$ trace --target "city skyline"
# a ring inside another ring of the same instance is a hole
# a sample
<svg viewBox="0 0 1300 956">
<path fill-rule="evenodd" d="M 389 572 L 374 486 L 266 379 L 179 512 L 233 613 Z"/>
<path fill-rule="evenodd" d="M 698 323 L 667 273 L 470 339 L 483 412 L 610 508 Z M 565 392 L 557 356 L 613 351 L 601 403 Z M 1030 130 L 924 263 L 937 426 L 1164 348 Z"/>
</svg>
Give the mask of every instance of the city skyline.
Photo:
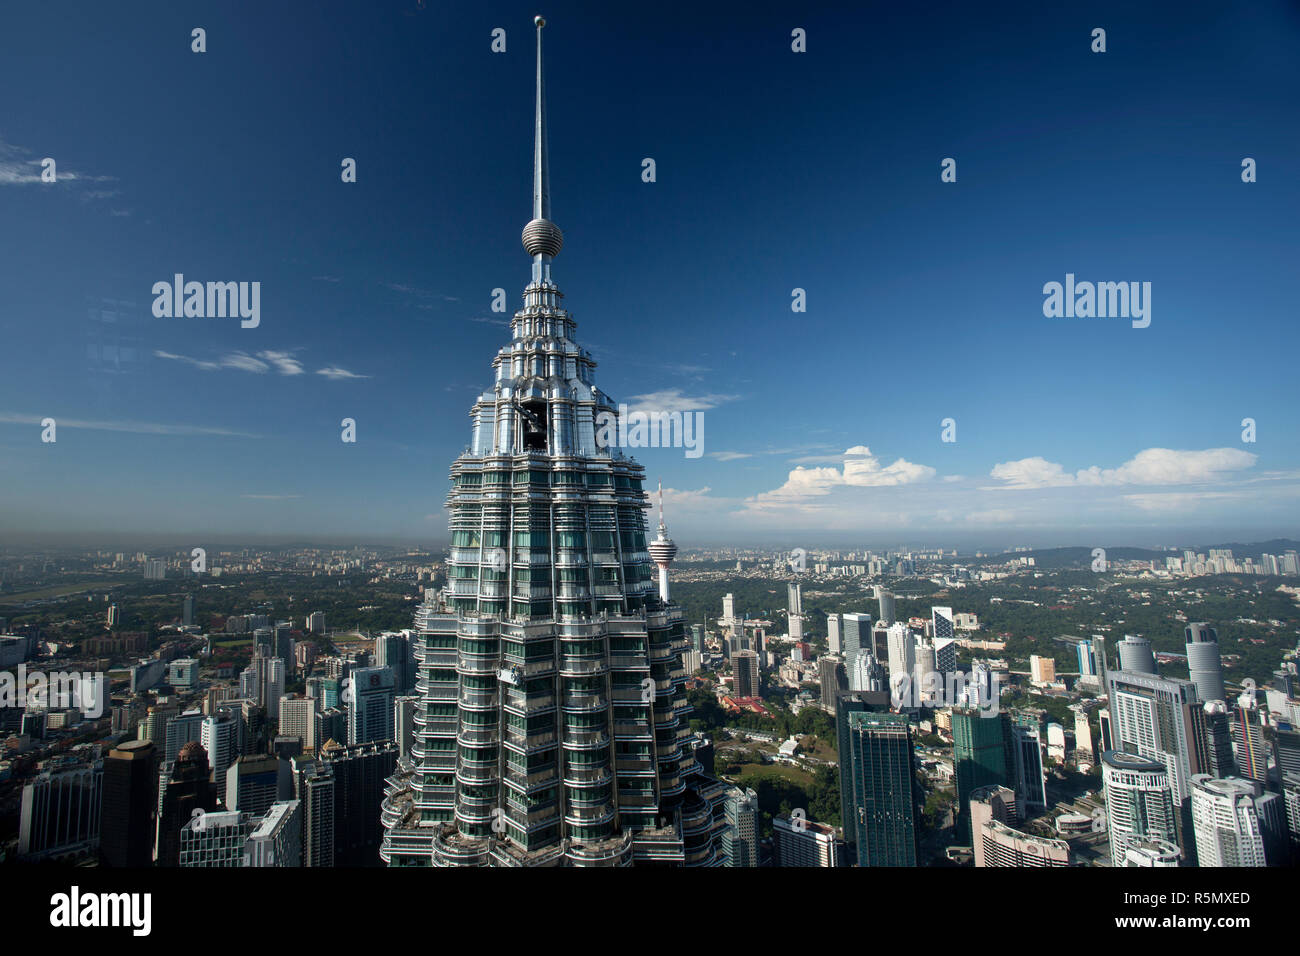
<svg viewBox="0 0 1300 956">
<path fill-rule="evenodd" d="M 555 175 L 566 239 L 566 281 L 581 340 L 628 408 L 703 413 L 703 450 L 629 448 L 663 489 L 667 516 L 682 550 L 724 543 L 1010 546 L 1185 544 L 1295 537 L 1300 460 L 1286 359 L 1298 335 L 1285 316 L 1296 197 L 1282 158 L 1297 153 L 1282 91 L 1298 69 L 1283 56 L 1295 17 L 1278 6 L 1256 19 L 1173 20 L 1133 11 L 1051 11 L 1028 28 L 1007 11 L 951 11 L 939 30 L 904 11 L 881 12 L 866 63 L 844 13 L 697 11 L 689 26 L 628 11 L 594 17 L 559 4 L 556 66 L 565 101 L 551 132 L 573 157 Z M 207 52 L 190 52 L 191 14 L 146 6 L 127 13 L 91 10 L 70 33 L 21 10 L 9 35 L 31 58 L 57 49 L 74 67 L 35 87 L 0 127 L 0 198 L 11 226 L 1 247 L 9 348 L 0 366 L 0 471 L 7 489 L 0 532 L 272 535 L 281 539 L 446 540 L 446 465 L 464 445 L 464 407 L 480 389 L 514 306 L 515 190 L 527 165 L 508 145 L 530 129 L 529 11 L 492 16 L 393 8 L 359 13 L 327 4 L 319 21 L 274 12 L 203 14 Z M 1065 281 L 1150 282 L 1150 323 L 1044 317 L 1044 284 Z M 260 320 L 154 317 L 155 283 L 260 282 Z M 200 114 L 228 147 L 227 161 L 214 160 L 208 136 L 175 137 L 158 128 L 158 116 Z M 25 59 L 8 50 L 0 74 L 14 86 Z M 1094 19 L 1109 31 L 1105 55 L 1088 49 Z M 119 63 L 126 43 L 154 52 L 141 63 Z M 1241 182 L 1242 157 L 1259 162 L 1259 182 Z M 39 441 L 45 416 L 58 422 L 57 443 Z M 41 183 L 42 158 L 57 160 L 58 181 Z M 944 158 L 957 159 L 957 182 L 940 181 Z M 807 30 L 807 53 L 792 52 L 792 29 Z M 1017 77 L 1046 70 L 1050 84 L 1024 86 Z M 791 312 L 792 289 L 806 290 L 807 312 Z M 356 421 L 356 443 L 340 441 L 342 419 Z M 357 182 L 341 181 L 343 159 L 357 160 Z M 495 27 L 506 29 L 506 52 L 491 52 Z M 160 63 L 169 71 L 165 88 L 147 82 Z M 1256 442 L 1242 442 L 1244 418 L 1257 422 Z M 642 182 L 645 157 L 656 160 L 656 181 Z M 654 69 L 667 50 L 682 69 Z"/>
</svg>

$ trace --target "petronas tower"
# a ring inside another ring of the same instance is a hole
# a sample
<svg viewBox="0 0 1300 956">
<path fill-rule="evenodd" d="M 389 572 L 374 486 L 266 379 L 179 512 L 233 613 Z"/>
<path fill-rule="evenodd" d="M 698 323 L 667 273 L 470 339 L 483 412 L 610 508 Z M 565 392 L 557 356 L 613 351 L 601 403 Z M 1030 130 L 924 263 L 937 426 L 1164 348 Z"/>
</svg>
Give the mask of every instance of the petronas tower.
<svg viewBox="0 0 1300 956">
<path fill-rule="evenodd" d="M 722 784 L 704 775 L 692 752 L 682 654 L 688 642 L 680 610 L 654 582 L 646 541 L 644 468 L 603 440 L 616 405 L 594 382 L 595 361 L 574 342 L 576 325 L 550 272 L 564 238 L 551 218 L 541 37 L 544 21 L 538 17 L 533 214 L 523 231 L 523 246 L 532 259 L 532 276 L 511 325 L 512 339 L 493 359 L 494 383 L 473 405 L 471 446 L 451 465 L 449 587 L 418 610 L 415 623 L 419 669 L 414 746 L 389 785 L 382 813 L 386 833 L 381 856 L 392 866 L 539 866 L 716 865 L 715 838 L 725 825 Z"/>
</svg>

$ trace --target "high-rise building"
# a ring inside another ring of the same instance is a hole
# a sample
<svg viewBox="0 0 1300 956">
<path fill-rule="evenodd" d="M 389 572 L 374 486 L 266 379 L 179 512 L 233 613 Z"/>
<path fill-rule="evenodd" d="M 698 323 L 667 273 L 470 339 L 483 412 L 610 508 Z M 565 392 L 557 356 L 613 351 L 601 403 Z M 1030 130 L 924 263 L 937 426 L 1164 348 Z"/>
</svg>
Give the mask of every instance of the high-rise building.
<svg viewBox="0 0 1300 956">
<path fill-rule="evenodd" d="M 832 655 L 840 655 L 842 650 L 842 619 L 839 613 L 829 613 L 827 617 L 828 647 L 829 651 Z"/>
<path fill-rule="evenodd" d="M 1131 673 L 1153 675 L 1157 674 L 1155 661 L 1150 642 L 1141 636 L 1133 635 L 1126 635 L 1118 644 L 1120 670 Z"/>
<path fill-rule="evenodd" d="M 845 715 L 848 748 L 840 752 L 841 786 L 848 812 L 844 817 L 845 828 L 853 827 L 857 863 L 861 866 L 916 866 L 918 854 L 916 834 L 916 804 L 912 745 L 908 718 L 901 714 L 850 710 Z"/>
<path fill-rule="evenodd" d="M 1274 758 L 1278 779 L 1283 780 L 1288 774 L 1300 776 L 1300 730 L 1274 726 Z"/>
<path fill-rule="evenodd" d="M 201 742 L 204 715 L 197 709 L 184 712 L 167 720 L 165 725 L 164 740 L 163 770 L 167 771 L 177 758 L 182 747 L 191 741 Z"/>
<path fill-rule="evenodd" d="M 955 624 L 952 607 L 932 607 L 931 625 L 932 631 L 931 637 L 935 640 L 955 637 Z"/>
<path fill-rule="evenodd" d="M 968 816 L 973 837 L 972 846 L 975 867 L 986 867 L 984 855 L 985 843 L 981 836 L 982 827 L 988 822 L 996 821 L 1013 827 L 1019 820 L 1014 791 L 1006 787 L 994 785 L 978 788 L 970 793 L 963 816 Z"/>
<path fill-rule="evenodd" d="M 416 738 L 416 715 L 423 699 L 418 695 L 404 695 L 396 698 L 394 702 L 394 739 L 397 745 L 399 760 L 408 760 Z"/>
<path fill-rule="evenodd" d="M 1096 685 L 1104 690 L 1109 686 L 1107 677 L 1108 671 L 1105 636 L 1095 633 L 1092 637 L 1093 659 L 1096 670 Z"/>
<path fill-rule="evenodd" d="M 959 843 L 968 843 L 973 835 L 969 807 L 971 796 L 976 790 L 993 786 L 1004 787 L 1011 780 L 1005 760 L 1006 755 L 1004 722 L 1009 720 L 1002 713 L 985 717 L 984 712 L 971 708 L 954 708 L 951 713 L 951 726 L 953 738 L 953 757 L 957 804 L 956 830 Z"/>
<path fill-rule="evenodd" d="M 733 653 L 731 661 L 735 687 L 735 696 L 743 698 L 760 696 L 759 662 L 757 653 L 749 650 L 741 650 Z"/>
<path fill-rule="evenodd" d="M 232 708 L 224 706 L 219 708 L 217 713 L 204 718 L 201 728 L 200 743 L 207 756 L 216 793 L 224 795 L 226 788 L 226 773 L 241 752 L 240 741 L 240 718 Z"/>
<path fill-rule="evenodd" d="M 299 739 L 303 752 L 314 752 L 323 741 L 318 741 L 317 736 L 318 701 L 313 698 L 294 695 L 282 697 L 279 706 L 279 736 Z"/>
<path fill-rule="evenodd" d="M 391 667 L 371 667 L 352 670 L 351 700 L 347 702 L 348 724 L 348 744 L 354 745 L 377 741 L 390 741 L 394 739 L 393 717 L 394 713 L 394 676 Z"/>
<path fill-rule="evenodd" d="M 103 795 L 101 811 L 100 840 L 101 855 L 105 865 L 115 867 L 146 867 L 151 865 L 157 795 L 157 750 L 149 740 L 135 740 L 121 743 L 110 751 L 103 764 Z"/>
<path fill-rule="evenodd" d="M 720 848 L 723 865 L 730 867 L 757 867 L 759 863 L 759 814 L 757 793 L 751 789 L 733 788 L 726 793 L 725 816 L 727 827 L 720 837 Z"/>
<path fill-rule="evenodd" d="M 414 669 L 415 661 L 410 643 L 413 633 L 407 632 L 384 632 L 375 639 L 374 667 L 389 668 L 393 673 L 393 691 L 396 696 L 407 694 L 414 685 Z"/>
<path fill-rule="evenodd" d="M 120 611 L 117 604 L 111 604 L 107 610 L 106 617 L 106 624 L 108 628 L 118 627 L 120 620 Z"/>
<path fill-rule="evenodd" d="M 1107 826 L 1112 866 L 1124 866 L 1126 849 L 1133 841 L 1154 839 L 1177 842 L 1175 804 L 1168 771 L 1160 761 L 1112 749 L 1102 754 L 1103 789 L 1106 803 Z"/>
<path fill-rule="evenodd" d="M 178 866 L 183 867 L 238 867 L 244 865 L 245 844 L 252 827 L 251 817 L 237 811 L 216 811 L 198 815 L 186 821 L 180 832 Z"/>
<path fill-rule="evenodd" d="M 297 800 L 275 802 L 262 817 L 253 821 L 253 827 L 245 843 L 243 865 L 253 867 L 299 867 L 303 865 L 303 843 L 302 839 L 304 814 L 301 802 Z"/>
<path fill-rule="evenodd" d="M 1045 744 L 1040 723 L 1036 718 L 1016 713 L 1011 715 L 1007 743 L 1015 773 L 1013 780 L 1017 798 L 1017 804 L 1024 816 L 1047 809 Z"/>
<path fill-rule="evenodd" d="M 1195 834 L 1198 865 L 1202 867 L 1259 867 L 1267 865 L 1267 846 L 1270 828 L 1275 834 L 1281 823 L 1280 801 L 1277 794 L 1265 793 L 1257 782 L 1234 777 L 1220 779 L 1197 773 L 1191 779 L 1191 812 Z"/>
<path fill-rule="evenodd" d="M 86 763 L 45 769 L 23 787 L 21 799 L 17 852 L 20 860 L 26 862 L 73 860 L 99 850 L 101 814 L 103 795 L 103 760 L 94 760 Z"/>
<path fill-rule="evenodd" d="M 198 742 L 190 741 L 182 746 L 166 777 L 162 782 L 156 831 L 153 842 L 154 860 L 157 866 L 174 867 L 179 866 L 181 831 L 185 824 L 198 814 L 214 812 L 218 806 L 218 794 L 210 780 L 208 755 Z"/>
<path fill-rule="evenodd" d="M 1112 721 L 1109 708 L 1100 708 L 1098 712 L 1099 738 L 1099 752 L 1103 754 L 1105 750 L 1115 749 Z M 1104 687 L 1109 685 L 1103 683 Z"/>
<path fill-rule="evenodd" d="M 224 805 L 226 810 L 237 810 L 255 817 L 262 817 L 280 797 L 279 786 L 280 761 L 275 757 L 268 755 L 244 755 L 239 757 L 227 772 Z"/>
<path fill-rule="evenodd" d="M 781 816 L 773 820 L 776 865 L 782 867 L 839 867 L 845 865 L 845 844 L 832 827 L 799 817 Z"/>
<path fill-rule="evenodd" d="M 941 695 L 942 677 L 937 667 L 935 647 L 933 643 L 918 636 L 914 645 L 914 666 L 910 695 L 895 695 L 902 699 L 901 707 L 917 707 L 936 704 Z"/>
<path fill-rule="evenodd" d="M 1098 673 L 1095 648 L 1091 641 L 1079 641 L 1075 647 L 1080 683 L 1089 686 L 1099 686 Z"/>
<path fill-rule="evenodd" d="M 379 851 L 383 836 L 381 807 L 385 794 L 385 784 L 396 768 L 397 750 L 395 742 L 390 740 L 346 747 L 326 745 L 321 752 L 322 762 L 329 766 L 334 778 L 334 835 L 333 842 L 334 866 L 371 866 L 380 863 Z"/>
<path fill-rule="evenodd" d="M 988 867 L 1064 867 L 1069 865 L 1070 857 L 1069 844 L 1064 840 L 1041 837 L 1020 831 L 997 820 L 988 820 L 983 822 L 974 837 L 981 848 L 982 865 Z"/>
<path fill-rule="evenodd" d="M 1195 684 L 1201 701 L 1224 700 L 1224 689 L 1222 663 L 1216 630 L 1205 623 L 1191 623 L 1185 628 L 1187 656 L 1191 681 Z"/>
<path fill-rule="evenodd" d="M 896 622 L 895 595 L 888 591 L 878 587 L 879 621 L 887 626 Z"/>
<path fill-rule="evenodd" d="M 875 692 L 888 691 L 888 683 L 884 667 L 872 653 L 861 653 L 857 656 L 854 671 L 849 680 L 849 689 L 854 691 Z"/>
<path fill-rule="evenodd" d="M 837 698 L 839 694 L 848 688 L 848 681 L 844 666 L 843 660 L 836 655 L 824 655 L 818 659 L 818 669 L 822 708 L 834 715 Z"/>
<path fill-rule="evenodd" d="M 1239 776 L 1265 785 L 1268 781 L 1267 749 L 1263 736 L 1261 714 L 1256 697 L 1251 693 L 1243 693 L 1238 698 L 1234 710 L 1235 748 Z"/>
<path fill-rule="evenodd" d="M 1186 823 L 1187 802 L 1190 796 L 1190 777 L 1208 766 L 1208 758 L 1204 735 L 1204 708 L 1191 681 L 1123 671 L 1111 672 L 1109 707 L 1112 714 L 1116 749 L 1143 756 L 1161 763 L 1168 769 L 1171 789 L 1180 821 L 1180 831 Z M 1189 846 L 1180 839 L 1180 845 L 1186 852 Z"/>
<path fill-rule="evenodd" d="M 265 683 L 262 692 L 261 705 L 265 710 L 268 718 L 273 722 L 279 722 L 279 703 L 284 694 L 286 679 L 286 659 L 277 657 L 265 660 L 265 670 L 264 675 Z"/>
<path fill-rule="evenodd" d="M 851 676 L 859 653 L 871 653 L 871 615 L 861 613 L 846 613 L 841 616 L 843 631 L 842 639 L 846 670 Z"/>
<path fill-rule="evenodd" d="M 194 598 L 193 594 L 186 594 L 183 600 L 182 615 L 183 626 L 193 626 L 194 606 Z"/>
<path fill-rule="evenodd" d="M 905 676 L 910 679 L 915 665 L 915 641 L 906 624 L 900 622 L 889 626 L 887 650 L 889 678 L 891 687 Z"/>
<path fill-rule="evenodd" d="M 1031 655 L 1030 659 L 1031 681 L 1036 684 L 1049 684 L 1055 682 L 1056 678 L 1055 660 L 1051 657 L 1036 655 Z"/>
<path fill-rule="evenodd" d="M 787 585 L 788 591 L 788 615 L 793 616 L 802 615 L 801 584 L 797 583 L 791 583 Z"/>
<path fill-rule="evenodd" d="M 449 582 L 444 607 L 431 600 L 416 616 L 426 713 L 409 781 L 395 783 L 383 808 L 389 833 L 382 856 L 393 865 L 620 865 L 632 862 L 706 865 L 716 861 L 714 806 L 725 794 L 725 786 L 703 777 L 691 750 L 681 655 L 688 643 L 682 608 L 664 600 L 654 584 L 646 534 L 644 468 L 623 453 L 625 427 L 611 398 L 594 384 L 595 361 L 574 342 L 576 325 L 551 274 L 563 237 L 551 217 L 541 46 L 543 21 L 538 17 L 532 219 L 522 232 L 533 275 L 511 324 L 511 340 L 494 359 L 494 382 L 473 404 L 470 448 L 451 464 Z M 723 602 L 729 626 L 734 627 L 734 601 Z"/>
<path fill-rule="evenodd" d="M 296 757 L 291 763 L 294 767 L 294 795 L 301 805 L 303 814 L 302 865 L 309 867 L 333 867 L 335 863 L 334 842 L 335 820 L 335 780 L 331 766 L 314 758 L 303 760 Z"/>
<path fill-rule="evenodd" d="M 1074 714 L 1074 728 L 1076 761 L 1091 761 L 1094 754 L 1093 743 L 1089 719 L 1086 711 L 1081 707 L 1072 707 Z"/>
<path fill-rule="evenodd" d="M 325 616 L 323 612 L 316 611 L 309 614 L 306 619 L 306 628 L 310 634 L 324 634 L 326 627 Z"/>
<path fill-rule="evenodd" d="M 1206 771 L 1212 776 L 1222 778 L 1237 775 L 1237 767 L 1232 745 L 1232 723 L 1225 701 L 1215 699 L 1204 704 L 1204 720 L 1207 757 Z"/>
</svg>

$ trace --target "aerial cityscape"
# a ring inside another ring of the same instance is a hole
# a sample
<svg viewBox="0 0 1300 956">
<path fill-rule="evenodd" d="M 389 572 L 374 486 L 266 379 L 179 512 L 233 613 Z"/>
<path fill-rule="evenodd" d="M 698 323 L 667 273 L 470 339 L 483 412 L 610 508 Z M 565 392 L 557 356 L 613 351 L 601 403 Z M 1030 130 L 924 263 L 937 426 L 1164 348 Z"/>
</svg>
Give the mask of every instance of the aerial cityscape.
<svg viewBox="0 0 1300 956">
<path fill-rule="evenodd" d="M 816 179 L 840 175 L 840 160 L 813 147 L 784 195 L 788 142 L 760 169 L 771 115 L 753 132 L 682 105 L 678 131 L 660 114 L 693 86 L 675 75 L 667 92 L 626 86 L 671 34 L 625 15 L 448 12 L 439 84 L 382 94 L 431 36 L 424 0 L 303 24 L 304 39 L 369 71 L 362 94 L 310 67 L 293 92 L 270 88 L 231 145 L 281 136 L 282 102 L 318 81 L 343 118 L 323 134 L 324 106 L 296 115 L 271 153 L 296 165 L 282 197 L 232 153 L 234 183 L 182 143 L 158 179 L 211 178 L 206 221 L 177 193 L 172 211 L 73 137 L 22 111 L 0 131 L 0 197 L 36 235 L 83 228 L 88 281 L 49 292 L 77 320 L 36 333 L 28 321 L 42 265 L 10 246 L 0 415 L 0 872 L 36 874 L 52 927 L 118 927 L 150 935 L 149 896 L 183 889 L 187 872 L 110 912 L 116 871 L 325 869 L 416 881 L 411 868 L 925 869 L 985 895 L 971 868 L 1074 869 L 1115 927 L 1252 928 L 1249 884 L 1197 881 L 1195 871 L 1300 865 L 1300 451 L 1295 439 L 1294 192 L 1254 198 L 1300 144 L 1272 131 L 1281 108 L 1267 92 L 1209 147 L 1185 137 L 1172 174 L 1183 185 L 1225 175 L 1197 214 L 1254 237 L 1255 254 L 1225 257 L 1213 282 L 1255 281 L 1239 302 L 1261 315 L 1218 339 L 1210 296 L 1173 289 L 1195 255 L 1191 221 L 1165 223 L 1180 251 L 1147 256 L 1133 231 L 1009 238 L 1002 273 L 969 230 L 993 208 L 968 196 L 1040 156 L 1038 139 L 965 119 L 972 101 L 900 122 L 956 131 L 897 148 L 930 179 L 902 184 L 896 201 L 959 245 L 941 250 L 988 280 L 971 320 L 923 328 L 908 310 L 931 308 L 937 272 L 901 264 L 865 210 L 855 232 L 837 218 L 870 192 L 828 199 Z M 223 66 L 171 93 L 128 68 L 115 82 L 138 97 L 203 97 L 216 121 L 276 68 L 216 89 L 252 41 L 294 30 L 285 14 L 220 11 L 137 25 L 170 71 Z M 843 33 L 870 18 L 827 9 L 805 15 L 762 8 L 725 46 L 710 94 L 725 105 L 741 95 L 727 65 L 755 55 L 780 65 L 776 86 L 847 82 Z M 1087 9 L 1040 26 L 1046 43 L 1073 43 L 1055 96 L 1112 104 L 1142 65 L 1125 47 L 1156 42 L 1144 13 L 1096 27 Z M 1267 31 L 1300 40 L 1300 21 L 1279 8 L 1231 36 L 1259 44 L 1254 69 L 1297 79 Z M 809 229 L 801 202 L 836 218 L 786 269 L 762 233 Z M 1014 66 L 979 91 L 1021 111 L 1047 90 L 1006 92 Z M 711 161 L 729 168 L 683 199 L 672 182 Z M 1001 316 L 1026 272 L 1028 324 Z M 252 213 L 291 223 L 298 247 L 247 219 Z M 952 36 L 906 39 L 930 57 L 963 44 Z M 1179 24 L 1184 43 L 1211 43 L 1209 24 Z M 690 30 L 722 31 L 725 15 L 704 10 Z M 802 75 L 834 32 L 835 60 Z M 450 78 L 485 56 L 491 79 Z M 828 271 L 848 269 L 858 285 L 831 292 Z M 1142 183 L 1100 204 L 1145 202 Z M 888 13 L 890 29 L 917 30 L 915 14 Z M 627 128 L 621 102 L 655 106 Z M 1014 232 L 1041 194 L 1003 216 Z M 1154 870 L 1194 873 L 1153 891 Z M 496 233 L 522 227 L 523 257 Z M 886 291 L 903 269 L 920 289 Z M 1193 92 L 1147 94 L 1191 107 Z M 124 28 L 101 10 L 87 28 Z M 729 211 L 710 221 L 710 194 Z"/>
</svg>

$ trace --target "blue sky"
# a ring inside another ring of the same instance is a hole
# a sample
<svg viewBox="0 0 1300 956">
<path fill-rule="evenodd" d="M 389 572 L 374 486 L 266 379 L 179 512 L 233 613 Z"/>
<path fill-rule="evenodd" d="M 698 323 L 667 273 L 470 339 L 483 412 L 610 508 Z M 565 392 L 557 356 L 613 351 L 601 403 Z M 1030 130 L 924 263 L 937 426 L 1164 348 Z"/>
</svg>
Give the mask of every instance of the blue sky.
<svg viewBox="0 0 1300 956">
<path fill-rule="evenodd" d="M 1119 4 L 955 4 L 852 13 L 838 5 L 722 4 L 639 9 L 587 4 L 460 4 L 439 11 L 402 3 L 68 5 L 73 15 L 16 7 L 0 41 L 0 531 L 242 533 L 440 540 L 448 466 L 469 440 L 468 410 L 508 332 L 490 297 L 501 286 L 515 309 L 530 266 L 518 240 L 530 208 L 534 12 L 545 12 L 553 213 L 567 240 L 553 270 L 608 394 L 637 405 L 704 412 L 704 457 L 650 448 L 636 454 L 667 490 L 670 528 L 682 547 L 731 542 L 846 546 L 1173 543 L 1295 535 L 1300 475 L 1295 378 L 1300 141 L 1294 106 L 1300 93 L 1300 7 L 1266 2 L 1228 11 Z M 152 316 L 152 285 L 178 273 L 197 281 L 260 281 L 262 322 Z M 1043 316 L 1043 285 L 1070 273 L 1079 280 L 1151 282 L 1151 323 Z M 57 443 L 39 441 L 44 416 L 60 422 Z M 56 159 L 59 182 L 39 182 L 43 157 Z M 342 158 L 357 159 L 357 183 L 340 182 Z M 207 53 L 191 53 L 191 28 L 206 29 Z M 357 443 L 340 442 L 342 418 L 357 420 Z M 957 182 L 939 182 L 943 158 L 957 160 Z M 1257 160 L 1258 182 L 1241 182 L 1242 158 Z M 793 28 L 807 30 L 807 53 L 791 52 Z M 1091 53 L 1093 27 L 1107 30 L 1105 54 Z M 490 52 L 494 27 L 507 30 L 506 53 Z M 642 158 L 656 159 L 657 182 L 641 182 Z M 790 311 L 793 288 L 807 290 L 807 312 Z M 1256 419 L 1257 442 L 1241 442 L 1244 417 Z M 941 442 L 941 419 L 952 417 L 957 441 Z"/>
</svg>

